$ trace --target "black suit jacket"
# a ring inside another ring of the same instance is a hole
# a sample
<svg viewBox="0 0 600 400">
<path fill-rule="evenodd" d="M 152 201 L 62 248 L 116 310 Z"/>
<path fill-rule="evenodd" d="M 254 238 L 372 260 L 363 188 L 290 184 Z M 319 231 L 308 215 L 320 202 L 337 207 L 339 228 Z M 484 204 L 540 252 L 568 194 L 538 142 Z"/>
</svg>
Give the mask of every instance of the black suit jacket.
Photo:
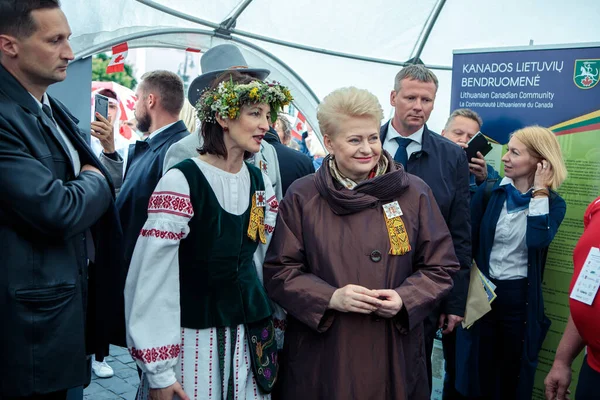
<svg viewBox="0 0 600 400">
<path fill-rule="evenodd" d="M 124 233 L 124 239 L 125 261 L 128 268 L 140 232 L 147 219 L 148 202 L 155 188 L 163 174 L 163 166 L 166 153 L 170 146 L 190 134 L 182 121 L 179 121 L 151 139 L 144 141 L 138 141 L 134 144 L 130 145 L 125 175 L 116 203 Z"/>
<path fill-rule="evenodd" d="M 0 346 L 0 395 L 5 396 L 26 396 L 80 386 L 89 382 L 86 354 L 108 344 L 110 336 L 117 333 L 112 316 L 118 315 L 122 306 L 111 301 L 111 294 L 123 290 L 124 282 L 120 244 L 120 229 L 113 200 L 114 190 L 111 181 L 90 170 L 75 176 L 69 155 L 52 120 L 41 111 L 38 103 L 4 67 L 0 64 L 0 189 L 0 240 L 2 247 L 0 258 L 0 319 L 2 323 Z M 90 164 L 109 175 L 91 151 L 76 125 L 76 121 L 62 104 L 50 97 L 54 118 L 80 155 L 81 165 Z M 95 263 L 88 264 L 88 250 L 91 236 L 95 247 Z M 86 323 L 98 328 L 86 330 Z M 98 294 L 103 301 L 95 301 Z"/>
<path fill-rule="evenodd" d="M 431 131 L 425 125 L 422 140 L 422 151 L 412 154 L 407 163 L 407 171 L 423 179 L 431 188 L 436 201 L 452 236 L 455 252 L 461 266 L 461 270 L 453 276 L 454 286 L 443 306 L 443 313 L 464 316 L 472 256 L 471 249 L 469 172 L 467 157 L 464 150 L 449 140 L 436 133 Z M 384 143 L 390 121 L 381 127 L 381 142 Z"/>
<path fill-rule="evenodd" d="M 266 134 L 264 139 L 275 148 L 279 164 L 282 186 L 282 191 L 284 196 L 289 187 L 295 180 L 315 172 L 315 169 L 311 159 L 305 155 L 282 144 L 276 131 L 271 128 Z"/>
</svg>

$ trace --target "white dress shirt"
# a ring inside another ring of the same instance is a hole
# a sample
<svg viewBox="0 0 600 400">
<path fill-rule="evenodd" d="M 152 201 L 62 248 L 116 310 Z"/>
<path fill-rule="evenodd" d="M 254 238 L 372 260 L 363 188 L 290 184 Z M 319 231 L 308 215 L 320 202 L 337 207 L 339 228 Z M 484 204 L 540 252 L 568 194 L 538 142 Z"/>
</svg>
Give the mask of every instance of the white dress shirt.
<svg viewBox="0 0 600 400">
<path fill-rule="evenodd" d="M 148 136 L 145 140 L 145 141 L 149 141 L 156 136 L 170 127 L 179 122 L 179 120 L 174 122 L 157 129 Z M 135 142 L 134 144 L 130 144 L 128 150 L 127 148 L 126 154 L 123 158 L 123 178 L 127 169 L 127 168 L 129 149 L 133 145 L 135 149 Z M 166 171 L 165 169 L 164 174 Z"/>
<path fill-rule="evenodd" d="M 59 124 L 53 118 L 55 126 L 62 139 L 66 146 L 69 153 L 74 171 L 75 176 L 79 175 L 81 168 L 81 163 L 79 155 L 77 151 L 68 137 L 61 128 Z M 35 99 L 39 106 L 41 111 L 43 105 L 47 105 L 52 110 L 47 94 L 45 92 L 42 98 L 42 102 L 39 101 L 35 96 L 30 93 L 31 96 Z"/>
<path fill-rule="evenodd" d="M 528 263 L 528 249 L 526 243 L 527 220 L 528 216 L 537 216 L 549 214 L 549 201 L 548 197 L 539 197 L 530 199 L 529 207 L 523 210 L 514 212 L 509 214 L 507 211 L 507 204 L 505 200 L 496 227 L 495 236 L 490 256 L 489 267 L 489 273 L 491 278 L 502 280 L 515 280 L 527 277 Z M 514 186 L 513 182 L 511 178 L 506 177 L 501 181 L 500 186 L 509 184 Z"/>
<path fill-rule="evenodd" d="M 179 122 L 179 120 L 159 128 L 150 134 L 146 140 L 148 141 L 155 137 L 160 133 L 164 131 L 172 126 L 178 122 Z"/>
<path fill-rule="evenodd" d="M 393 158 L 399 146 L 397 139 L 396 138 L 400 137 L 404 137 L 399 134 L 392 126 L 392 122 L 391 119 L 388 125 L 388 129 L 385 140 L 383 144 L 383 147 Z M 422 147 L 422 140 L 424 129 L 423 125 L 419 130 L 409 136 L 405 137 L 412 140 L 410 144 L 406 147 L 407 153 L 407 161 L 413 153 L 421 151 Z"/>
</svg>

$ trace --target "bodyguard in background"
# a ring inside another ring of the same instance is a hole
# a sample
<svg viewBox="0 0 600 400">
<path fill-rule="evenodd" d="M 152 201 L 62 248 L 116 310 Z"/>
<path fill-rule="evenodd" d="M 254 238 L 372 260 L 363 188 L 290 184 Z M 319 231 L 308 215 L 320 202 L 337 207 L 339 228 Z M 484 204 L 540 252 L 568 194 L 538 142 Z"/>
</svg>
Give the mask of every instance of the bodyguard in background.
<svg viewBox="0 0 600 400">
<path fill-rule="evenodd" d="M 461 268 L 453 277 L 454 287 L 439 309 L 433 312 L 424 323 L 429 382 L 431 387 L 431 356 L 435 331 L 442 326 L 445 358 L 454 353 L 454 327 L 463 320 L 467 294 L 471 261 L 471 245 L 469 175 L 469 166 L 465 152 L 449 140 L 428 129 L 426 123 L 433 109 L 438 85 L 438 80 L 434 73 L 422 65 L 409 65 L 398 72 L 395 78 L 394 88 L 390 96 L 390 103 L 396 109 L 393 118 L 381 128 L 381 139 L 384 149 L 394 156 L 394 160 L 404 165 L 406 170 L 424 180 L 431 188 L 436 201 L 451 234 L 455 252 Z M 453 374 L 447 369 L 453 367 L 453 363 L 446 363 L 447 373 Z"/>
<path fill-rule="evenodd" d="M 2 323 L 0 346 L 0 399 L 65 399 L 68 388 L 85 385 L 91 379 L 86 354 L 107 343 L 113 331 L 112 316 L 115 310 L 124 306 L 108 295 L 124 285 L 118 247 L 121 235 L 113 200 L 114 188 L 105 170 L 94 155 L 77 127 L 77 121 L 62 104 L 46 94 L 47 87 L 66 78 L 68 63 L 74 58 L 69 42 L 70 28 L 57 0 L 1 0 L 0 5 L 0 188 L 0 241 L 3 246 L 0 262 L 0 319 Z"/>
<path fill-rule="evenodd" d="M 480 116 L 474 110 L 464 108 L 458 109 L 452 112 L 441 134 L 464 149 L 468 148 L 468 143 L 480 130 L 483 122 Z M 483 155 L 479 151 L 476 157 L 469 159 L 470 182 L 469 180 L 471 194 L 475 192 L 478 186 L 490 179 L 498 179 L 500 174 L 490 165 L 488 165 Z"/>
</svg>

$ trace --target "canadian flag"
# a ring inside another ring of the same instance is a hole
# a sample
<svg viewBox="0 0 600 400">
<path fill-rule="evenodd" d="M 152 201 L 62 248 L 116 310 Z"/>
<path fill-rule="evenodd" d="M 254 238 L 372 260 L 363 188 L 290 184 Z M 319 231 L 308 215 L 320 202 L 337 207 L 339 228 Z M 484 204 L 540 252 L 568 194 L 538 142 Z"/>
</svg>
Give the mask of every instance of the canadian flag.
<svg viewBox="0 0 600 400">
<path fill-rule="evenodd" d="M 106 72 L 107 74 L 119 72 L 124 72 L 124 64 L 128 51 L 128 46 L 126 42 L 121 44 L 117 45 L 112 48 L 112 57 L 107 67 Z"/>
<path fill-rule="evenodd" d="M 293 126 L 292 132 L 292 136 L 300 140 L 302 139 L 302 133 L 307 130 L 306 129 L 306 118 L 299 110 L 296 117 L 296 120 Z"/>
</svg>

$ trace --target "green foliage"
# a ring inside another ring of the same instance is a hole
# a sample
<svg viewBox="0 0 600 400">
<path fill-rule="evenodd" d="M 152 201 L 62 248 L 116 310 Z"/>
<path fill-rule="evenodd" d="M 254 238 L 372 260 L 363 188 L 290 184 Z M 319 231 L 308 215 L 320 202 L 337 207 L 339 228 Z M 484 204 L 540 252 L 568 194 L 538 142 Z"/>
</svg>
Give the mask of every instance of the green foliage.
<svg viewBox="0 0 600 400">
<path fill-rule="evenodd" d="M 93 57 L 92 62 L 92 81 L 112 81 L 133 90 L 137 84 L 137 81 L 134 77 L 132 67 L 126 63 L 124 65 L 124 72 L 121 72 L 109 74 L 106 73 L 106 69 L 110 61 L 110 57 L 106 53 L 101 53 Z"/>
</svg>

